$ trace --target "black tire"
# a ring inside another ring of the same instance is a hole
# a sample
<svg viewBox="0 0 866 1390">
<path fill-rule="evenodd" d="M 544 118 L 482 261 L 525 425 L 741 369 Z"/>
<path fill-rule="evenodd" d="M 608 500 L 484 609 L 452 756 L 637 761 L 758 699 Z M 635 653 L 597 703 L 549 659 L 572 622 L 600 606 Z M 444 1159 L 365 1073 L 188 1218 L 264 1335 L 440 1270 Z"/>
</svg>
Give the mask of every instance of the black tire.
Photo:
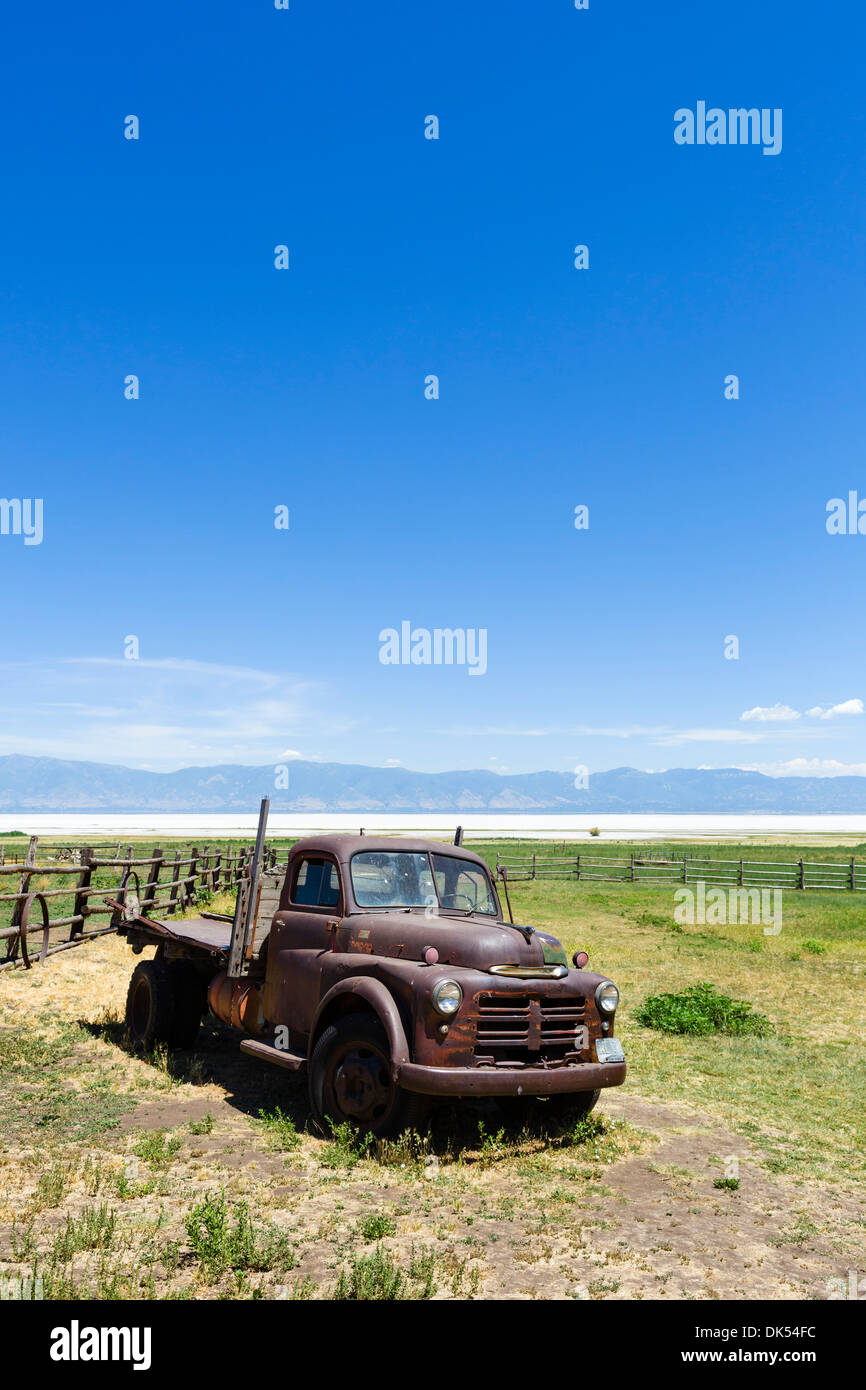
<svg viewBox="0 0 866 1390">
<path fill-rule="evenodd" d="M 371 1014 L 353 1014 L 340 1019 L 325 1029 L 316 1043 L 310 1062 L 309 1085 L 310 1103 L 315 1121 L 324 1135 L 330 1136 L 331 1126 L 347 1122 L 362 1132 L 381 1137 L 422 1127 L 429 1103 L 426 1097 L 403 1090 L 392 1081 L 390 1051 L 384 1028 Z"/>
<path fill-rule="evenodd" d="M 152 960 L 140 962 L 136 967 L 131 978 L 126 1003 L 126 1025 L 130 1041 L 136 1046 L 149 1051 L 157 1044 L 186 1048 L 192 1046 L 201 1020 L 203 985 L 199 983 L 194 970 L 183 962 L 168 964 L 158 957 Z"/>
</svg>

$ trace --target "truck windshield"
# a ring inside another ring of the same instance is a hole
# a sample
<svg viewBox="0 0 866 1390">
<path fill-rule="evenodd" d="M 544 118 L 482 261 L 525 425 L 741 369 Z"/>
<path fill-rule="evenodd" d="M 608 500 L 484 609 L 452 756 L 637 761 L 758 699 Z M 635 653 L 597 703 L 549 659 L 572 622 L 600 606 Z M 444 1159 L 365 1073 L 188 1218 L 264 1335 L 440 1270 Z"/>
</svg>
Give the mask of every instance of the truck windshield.
<svg viewBox="0 0 866 1390">
<path fill-rule="evenodd" d="M 496 916 L 497 906 L 487 872 L 480 866 L 452 856 L 435 854 L 431 856 L 425 853 L 382 851 L 364 851 L 353 856 L 350 864 L 355 901 L 363 907 L 438 907 L 469 913 L 473 911 Z"/>
</svg>

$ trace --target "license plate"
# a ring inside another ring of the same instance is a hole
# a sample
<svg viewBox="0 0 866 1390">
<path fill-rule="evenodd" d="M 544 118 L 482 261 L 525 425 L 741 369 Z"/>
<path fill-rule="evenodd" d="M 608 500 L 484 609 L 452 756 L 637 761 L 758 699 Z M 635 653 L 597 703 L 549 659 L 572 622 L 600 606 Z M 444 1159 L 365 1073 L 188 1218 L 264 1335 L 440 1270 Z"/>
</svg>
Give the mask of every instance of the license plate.
<svg viewBox="0 0 866 1390">
<path fill-rule="evenodd" d="M 625 1061 L 624 1049 L 618 1038 L 603 1038 L 596 1040 L 596 1053 L 599 1062 L 608 1063 Z"/>
</svg>

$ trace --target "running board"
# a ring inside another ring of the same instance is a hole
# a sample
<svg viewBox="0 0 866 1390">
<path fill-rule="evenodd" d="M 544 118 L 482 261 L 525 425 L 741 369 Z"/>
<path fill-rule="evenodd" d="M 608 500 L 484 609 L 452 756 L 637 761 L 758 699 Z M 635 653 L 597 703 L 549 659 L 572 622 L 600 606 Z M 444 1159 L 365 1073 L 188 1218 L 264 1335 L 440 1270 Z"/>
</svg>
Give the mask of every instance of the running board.
<svg viewBox="0 0 866 1390">
<path fill-rule="evenodd" d="M 244 1039 L 240 1044 L 241 1052 L 291 1071 L 303 1071 L 308 1063 L 305 1055 L 279 1049 L 263 1041 L 251 1039 Z"/>
</svg>

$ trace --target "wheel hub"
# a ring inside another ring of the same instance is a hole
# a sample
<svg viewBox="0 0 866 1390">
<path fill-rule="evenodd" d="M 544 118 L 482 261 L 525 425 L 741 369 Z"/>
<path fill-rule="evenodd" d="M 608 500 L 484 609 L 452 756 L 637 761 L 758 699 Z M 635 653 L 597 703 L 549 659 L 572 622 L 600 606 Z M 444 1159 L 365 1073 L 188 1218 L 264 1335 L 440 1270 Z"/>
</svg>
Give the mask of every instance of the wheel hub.
<svg viewBox="0 0 866 1390">
<path fill-rule="evenodd" d="M 355 1045 L 348 1050 L 338 1062 L 334 1072 L 333 1085 L 334 1096 L 340 1110 L 349 1118 L 357 1122 L 368 1123 L 381 1118 L 389 1107 L 392 1096 L 392 1085 L 386 1060 L 371 1048 Z"/>
</svg>

